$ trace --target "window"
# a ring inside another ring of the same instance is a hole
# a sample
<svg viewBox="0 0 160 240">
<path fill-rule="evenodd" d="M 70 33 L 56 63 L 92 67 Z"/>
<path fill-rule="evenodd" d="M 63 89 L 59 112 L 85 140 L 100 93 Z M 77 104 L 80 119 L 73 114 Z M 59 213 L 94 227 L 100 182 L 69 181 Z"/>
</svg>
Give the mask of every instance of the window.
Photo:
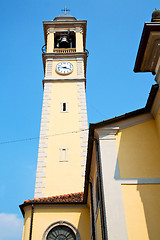
<svg viewBox="0 0 160 240">
<path fill-rule="evenodd" d="M 67 48 L 75 48 L 76 46 L 76 40 L 75 33 L 74 31 L 70 31 L 68 28 L 68 31 L 60 32 L 56 32 L 54 35 L 54 47 L 55 49 L 60 48 L 60 49 Z"/>
<path fill-rule="evenodd" d="M 74 240 L 80 240 L 80 236 L 78 230 L 70 223 L 66 221 L 61 220 L 53 223 L 49 226 L 48 227 L 45 231 L 43 235 L 42 240 Z"/>
<path fill-rule="evenodd" d="M 68 106 L 67 102 L 62 102 L 61 105 L 61 112 L 68 112 Z"/>
<path fill-rule="evenodd" d="M 46 240 L 76 240 L 76 237 L 74 233 L 71 229 L 71 228 L 68 227 L 63 225 L 58 225 L 60 226 L 57 226 L 50 230 L 50 231 L 47 236 Z"/>
<path fill-rule="evenodd" d="M 68 161 L 68 148 L 60 148 L 60 161 Z"/>
</svg>

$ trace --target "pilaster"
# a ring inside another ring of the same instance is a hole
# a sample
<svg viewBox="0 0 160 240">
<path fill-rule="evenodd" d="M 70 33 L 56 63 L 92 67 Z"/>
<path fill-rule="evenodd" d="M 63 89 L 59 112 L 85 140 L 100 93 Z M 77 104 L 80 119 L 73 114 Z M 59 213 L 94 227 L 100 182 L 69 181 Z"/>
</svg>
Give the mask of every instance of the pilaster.
<svg viewBox="0 0 160 240">
<path fill-rule="evenodd" d="M 106 213 L 106 217 L 108 233 L 108 239 L 111 240 L 126 240 L 128 239 L 127 232 L 123 202 L 122 195 L 121 186 L 120 182 L 116 180 L 116 175 L 118 174 L 119 176 L 119 169 L 117 166 L 118 161 L 117 156 L 115 140 L 115 136 L 119 129 L 118 127 L 112 127 L 110 128 L 106 128 L 96 129 L 96 134 L 98 135 L 99 141 L 101 159 L 102 171 L 102 175 L 104 190 L 104 196 Z"/>
</svg>

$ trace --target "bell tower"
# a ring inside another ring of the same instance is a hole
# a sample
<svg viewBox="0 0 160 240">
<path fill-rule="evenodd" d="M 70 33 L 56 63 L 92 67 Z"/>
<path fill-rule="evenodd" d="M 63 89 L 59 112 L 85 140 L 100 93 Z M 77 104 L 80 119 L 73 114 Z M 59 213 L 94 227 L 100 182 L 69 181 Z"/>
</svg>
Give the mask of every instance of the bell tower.
<svg viewBox="0 0 160 240">
<path fill-rule="evenodd" d="M 40 134 L 38 157 L 36 178 L 35 191 L 35 198 L 46 197 L 71 193 L 82 192 L 83 188 L 87 148 L 88 132 L 88 128 L 85 91 L 86 81 L 86 74 L 87 52 L 85 51 L 86 33 L 86 21 L 77 20 L 76 18 L 70 15 L 64 14 L 65 15 L 60 15 L 53 20 L 43 22 L 45 43 L 42 56 L 43 57 L 44 75 L 43 85 L 44 89 Z"/>
</svg>

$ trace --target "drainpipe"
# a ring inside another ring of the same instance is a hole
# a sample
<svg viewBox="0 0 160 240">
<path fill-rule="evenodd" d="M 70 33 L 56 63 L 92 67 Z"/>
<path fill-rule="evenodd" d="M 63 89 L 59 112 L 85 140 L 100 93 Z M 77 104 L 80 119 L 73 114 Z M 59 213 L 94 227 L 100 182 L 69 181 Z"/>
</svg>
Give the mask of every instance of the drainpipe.
<svg viewBox="0 0 160 240">
<path fill-rule="evenodd" d="M 97 169 L 98 175 L 98 180 L 99 178 L 98 184 L 100 196 L 100 209 L 101 221 L 101 225 L 102 239 L 104 240 L 108 240 L 107 222 L 106 215 L 106 211 L 104 201 L 104 195 L 102 173 L 101 159 L 100 154 L 99 147 L 99 143 L 97 139 L 93 138 L 94 142 L 95 142 L 96 152 Z"/>
<path fill-rule="evenodd" d="M 32 204 L 31 217 L 30 230 L 29 240 L 33 239 L 32 238 L 32 234 L 33 224 L 33 219 L 34 209 L 34 205 Z"/>
<path fill-rule="evenodd" d="M 93 185 L 91 181 L 89 181 L 90 186 L 90 190 L 91 204 L 91 210 L 92 224 L 92 239 L 95 240 L 96 240 L 96 232 L 95 219 L 94 214 L 95 216 L 94 212 L 94 208 L 93 197 Z"/>
</svg>

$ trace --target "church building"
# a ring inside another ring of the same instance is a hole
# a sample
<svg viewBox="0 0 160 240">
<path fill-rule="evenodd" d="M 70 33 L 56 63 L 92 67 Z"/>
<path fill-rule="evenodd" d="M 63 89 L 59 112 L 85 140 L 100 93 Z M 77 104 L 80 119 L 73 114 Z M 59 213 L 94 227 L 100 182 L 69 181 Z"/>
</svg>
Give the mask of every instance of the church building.
<svg viewBox="0 0 160 240">
<path fill-rule="evenodd" d="M 42 54 L 43 58 L 44 74 L 43 85 L 44 89 L 37 168 L 34 199 L 26 200 L 20 207 L 24 220 L 22 240 L 128 240 L 158 240 L 160 235 L 160 148 L 160 82 L 160 10 L 154 10 L 151 22 L 145 23 L 137 55 L 134 72 L 151 72 L 155 77 L 156 84 L 152 86 L 148 100 L 145 107 L 120 116 L 90 125 L 88 129 L 86 102 L 86 68 L 87 64 L 86 35 L 87 20 L 79 20 L 68 14 L 60 15 L 53 20 L 43 22 L 45 43 Z"/>
</svg>

